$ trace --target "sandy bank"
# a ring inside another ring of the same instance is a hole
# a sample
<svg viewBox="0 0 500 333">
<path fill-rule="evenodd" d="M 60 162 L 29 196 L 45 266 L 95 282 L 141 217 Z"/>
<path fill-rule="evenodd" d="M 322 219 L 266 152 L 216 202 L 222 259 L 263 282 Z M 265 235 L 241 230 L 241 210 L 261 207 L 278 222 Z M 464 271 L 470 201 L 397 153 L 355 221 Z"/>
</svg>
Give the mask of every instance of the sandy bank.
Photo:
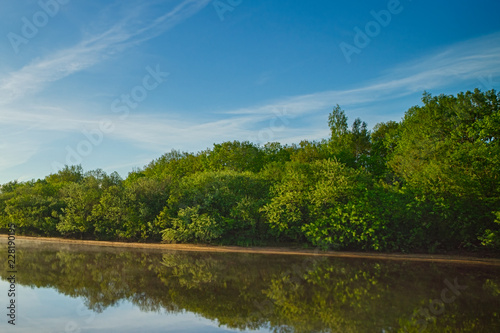
<svg viewBox="0 0 500 333">
<path fill-rule="evenodd" d="M 250 253 L 278 255 L 293 255 L 316 256 L 323 256 L 345 258 L 363 258 L 368 259 L 391 260 L 430 262 L 454 264 L 466 264 L 479 265 L 500 266 L 500 259 L 494 258 L 484 258 L 476 256 L 473 253 L 469 255 L 442 255 L 420 254 L 397 254 L 356 252 L 324 251 L 312 249 L 307 249 L 284 247 L 249 247 L 227 246 L 193 245 L 195 244 L 162 244 L 140 243 L 113 242 L 109 241 L 81 240 L 58 238 L 38 237 L 16 236 L 16 240 L 45 243 L 56 243 L 80 245 L 126 248 L 157 249 L 161 250 L 176 251 L 218 252 L 227 253 Z M 6 243 L 8 235 L 0 235 L 0 243 Z"/>
</svg>

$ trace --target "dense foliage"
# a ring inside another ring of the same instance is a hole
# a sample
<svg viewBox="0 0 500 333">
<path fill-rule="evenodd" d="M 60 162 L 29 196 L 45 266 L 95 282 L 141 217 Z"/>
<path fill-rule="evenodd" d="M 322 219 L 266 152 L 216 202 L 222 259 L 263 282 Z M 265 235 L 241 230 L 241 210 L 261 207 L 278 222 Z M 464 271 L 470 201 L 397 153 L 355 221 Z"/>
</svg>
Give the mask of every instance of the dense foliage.
<svg viewBox="0 0 500 333">
<path fill-rule="evenodd" d="M 9 223 L 15 223 L 19 233 L 53 236 L 140 241 L 192 242 L 246 245 L 284 243 L 292 242 L 321 248 L 387 251 L 432 251 L 450 249 L 500 248 L 500 93 L 475 91 L 452 96 L 423 94 L 423 105 L 410 108 L 401 121 L 377 124 L 371 132 L 359 118 L 349 128 L 345 112 L 337 105 L 327 119 L 332 137 L 318 142 L 303 141 L 296 145 L 282 145 L 275 142 L 260 146 L 247 142 L 225 142 L 196 154 L 171 151 L 143 168 L 130 173 L 125 181 L 116 173 L 108 175 L 100 169 L 84 173 L 80 166 L 69 166 L 43 179 L 20 183 L 14 181 L 0 186 L 0 229 L 6 231 Z"/>
</svg>

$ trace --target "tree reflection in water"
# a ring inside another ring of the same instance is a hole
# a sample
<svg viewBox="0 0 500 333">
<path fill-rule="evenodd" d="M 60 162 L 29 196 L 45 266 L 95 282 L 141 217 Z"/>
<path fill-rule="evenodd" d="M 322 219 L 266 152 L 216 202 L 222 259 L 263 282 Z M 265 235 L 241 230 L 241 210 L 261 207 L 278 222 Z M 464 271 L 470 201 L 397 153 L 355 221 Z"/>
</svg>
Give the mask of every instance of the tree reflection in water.
<svg viewBox="0 0 500 333">
<path fill-rule="evenodd" d="M 413 262 L 248 254 L 181 252 L 167 252 L 110 248 L 71 246 L 61 249 L 56 245 L 23 243 L 18 249 L 17 258 L 22 267 L 17 274 L 17 283 L 33 287 L 55 288 L 59 293 L 72 297 L 82 297 L 88 308 L 99 313 L 110 307 L 118 307 L 123 300 L 131 302 L 143 311 L 166 313 L 192 312 L 233 329 L 249 329 L 268 328 L 273 332 L 414 332 L 422 331 L 435 332 L 455 332 L 500 331 L 500 276 L 498 267 L 449 265 Z M 428 318 L 412 317 L 440 297 L 446 279 L 452 282 L 455 278 L 468 288 L 439 314 Z M 3 280 L 8 277 L 6 263 L 0 274 Z"/>
</svg>

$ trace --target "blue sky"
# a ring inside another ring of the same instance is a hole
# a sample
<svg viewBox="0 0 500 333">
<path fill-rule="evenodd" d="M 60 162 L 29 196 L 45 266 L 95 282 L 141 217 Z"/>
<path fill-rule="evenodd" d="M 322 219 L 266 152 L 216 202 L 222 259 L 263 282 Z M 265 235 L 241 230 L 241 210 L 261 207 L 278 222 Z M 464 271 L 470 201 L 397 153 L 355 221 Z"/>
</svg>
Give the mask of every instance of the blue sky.
<svg viewBox="0 0 500 333">
<path fill-rule="evenodd" d="M 38 333 L 71 332 L 164 332 L 193 333 L 191 332 L 219 333 L 242 332 L 242 331 L 230 329 L 225 326 L 219 326 L 219 322 L 206 319 L 199 315 L 188 311 L 180 311 L 176 313 L 145 311 L 141 311 L 140 308 L 125 300 L 120 301 L 117 306 L 107 308 L 101 313 L 95 313 L 87 308 L 85 299 L 81 297 L 73 298 L 63 294 L 52 288 L 32 288 L 18 284 L 16 288 L 18 292 L 16 300 L 17 304 L 17 313 L 16 326 L 12 327 L 6 320 L 0 321 L 1 332 L 32 333 L 35 327 Z M 3 299 L 7 300 L 7 296 L 10 283 L 0 280 L 0 291 Z M 243 332 L 270 332 L 264 328 L 257 330 L 248 330 Z"/>
<path fill-rule="evenodd" d="M 316 140 L 328 137 L 327 115 L 337 103 L 345 110 L 351 123 L 358 116 L 371 127 L 380 122 L 400 119 L 408 108 L 419 103 L 424 90 L 436 94 L 451 94 L 476 88 L 487 90 L 500 87 L 500 4 L 497 0 L 459 1 L 401 0 L 368 1 L 160 0 L 141 1 L 137 0 L 18 0 L 2 2 L 0 15 L 0 183 L 44 177 L 66 164 L 82 164 L 85 170 L 101 168 L 108 172 L 117 171 L 124 177 L 134 168 L 139 168 L 172 149 L 196 152 L 228 140 L 250 141 L 261 144 L 270 141 L 297 143 L 304 139 Z"/>
</svg>

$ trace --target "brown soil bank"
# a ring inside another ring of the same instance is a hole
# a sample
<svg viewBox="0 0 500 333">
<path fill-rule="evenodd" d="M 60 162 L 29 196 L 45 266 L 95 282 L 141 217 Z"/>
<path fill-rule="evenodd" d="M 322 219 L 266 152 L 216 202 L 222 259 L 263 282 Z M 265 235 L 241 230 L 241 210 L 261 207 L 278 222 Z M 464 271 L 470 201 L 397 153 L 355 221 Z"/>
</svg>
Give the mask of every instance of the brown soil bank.
<svg viewBox="0 0 500 333">
<path fill-rule="evenodd" d="M 173 251 L 221 252 L 230 253 L 249 253 L 268 254 L 291 255 L 302 255 L 309 256 L 313 255 L 334 257 L 351 258 L 415 261 L 428 262 L 435 262 L 453 264 L 466 264 L 479 265 L 500 266 L 500 259 L 494 258 L 486 258 L 477 256 L 473 253 L 465 255 L 442 255 L 420 254 L 398 254 L 376 253 L 354 252 L 324 251 L 309 249 L 305 249 L 286 247 L 248 247 L 226 246 L 195 245 L 193 244 L 167 244 L 133 243 L 87 240 L 79 240 L 56 238 L 16 236 L 16 240 L 45 243 L 55 243 L 81 245 L 98 246 L 121 248 L 130 248 L 155 249 Z M 5 243 L 8 237 L 7 235 L 0 235 L 0 242 Z"/>
</svg>

